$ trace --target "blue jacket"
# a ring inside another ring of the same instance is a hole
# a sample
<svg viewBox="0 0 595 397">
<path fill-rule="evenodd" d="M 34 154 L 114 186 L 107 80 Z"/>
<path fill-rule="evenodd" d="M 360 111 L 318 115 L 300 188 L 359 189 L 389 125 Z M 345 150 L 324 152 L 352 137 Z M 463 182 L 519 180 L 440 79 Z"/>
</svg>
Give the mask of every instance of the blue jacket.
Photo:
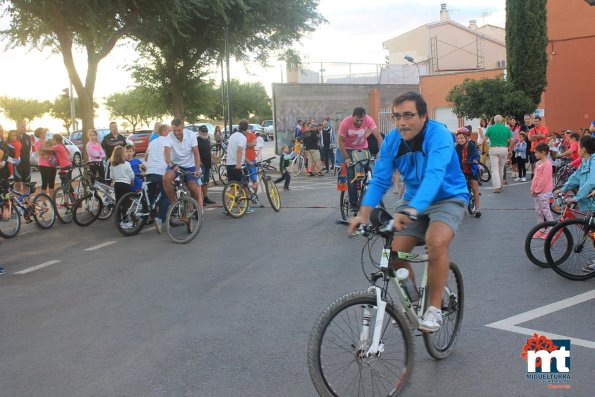
<svg viewBox="0 0 595 397">
<path fill-rule="evenodd" d="M 591 155 L 589 159 L 583 159 L 581 164 L 577 170 L 572 174 L 562 188 L 562 191 L 565 192 L 571 189 L 580 188 L 573 199 L 578 203 L 580 209 L 584 211 L 589 211 L 595 208 L 595 202 L 587 197 L 593 188 L 595 190 L 595 155 Z"/>
<path fill-rule="evenodd" d="M 404 141 L 396 128 L 387 135 L 380 149 L 380 153 L 375 165 L 373 177 L 370 181 L 362 204 L 368 206 L 375 207 L 388 189 L 392 186 L 392 180 L 395 169 L 399 170 L 405 185 L 406 189 L 403 199 L 409 201 L 409 206 L 416 209 L 420 213 L 433 203 L 439 201 L 447 199 L 459 199 L 468 202 L 469 196 L 466 180 L 459 164 L 459 159 L 455 151 L 454 137 L 443 124 L 429 119 L 423 131 L 410 142 Z"/>
</svg>

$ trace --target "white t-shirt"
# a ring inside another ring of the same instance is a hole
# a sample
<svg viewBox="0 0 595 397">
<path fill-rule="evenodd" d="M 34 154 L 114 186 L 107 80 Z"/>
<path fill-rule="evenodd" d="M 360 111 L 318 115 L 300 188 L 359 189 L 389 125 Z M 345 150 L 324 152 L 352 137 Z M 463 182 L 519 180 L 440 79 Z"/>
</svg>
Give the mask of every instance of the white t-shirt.
<svg viewBox="0 0 595 397">
<path fill-rule="evenodd" d="M 171 148 L 171 159 L 174 164 L 186 168 L 195 166 L 195 160 L 192 148 L 198 146 L 197 138 L 194 132 L 184 128 L 184 133 L 182 141 L 179 141 L 174 135 L 173 131 L 168 134 L 168 142 L 164 145 Z"/>
<path fill-rule="evenodd" d="M 170 137 L 164 136 L 160 136 L 150 142 L 148 147 L 147 170 L 147 174 L 153 174 L 164 175 L 167 165 L 165 161 L 164 152 L 164 146 L 170 146 L 168 143 Z"/>
<path fill-rule="evenodd" d="M 265 145 L 265 143 L 264 139 L 260 136 L 258 136 L 256 142 L 256 148 L 257 156 L 257 160 L 261 161 L 263 159 L 262 156 L 262 151 Z"/>
<path fill-rule="evenodd" d="M 238 147 L 242 147 L 242 154 L 241 163 L 244 163 L 245 159 L 245 152 L 247 141 L 246 136 L 242 133 L 238 131 L 238 132 L 233 133 L 229 139 L 227 151 L 227 158 L 226 165 L 233 165 L 237 164 L 237 153 Z"/>
<path fill-rule="evenodd" d="M 125 161 L 125 162 L 116 166 L 110 166 L 110 173 L 111 179 L 115 182 L 113 183 L 119 182 L 128 184 L 133 185 L 135 176 L 133 171 L 129 162 Z"/>
</svg>

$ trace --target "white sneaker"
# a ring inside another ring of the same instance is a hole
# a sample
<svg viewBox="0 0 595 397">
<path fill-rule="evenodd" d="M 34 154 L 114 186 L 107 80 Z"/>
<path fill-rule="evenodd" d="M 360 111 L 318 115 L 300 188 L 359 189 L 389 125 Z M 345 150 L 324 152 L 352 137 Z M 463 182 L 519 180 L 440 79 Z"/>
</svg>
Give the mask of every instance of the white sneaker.
<svg viewBox="0 0 595 397">
<path fill-rule="evenodd" d="M 133 227 L 133 223 L 131 222 L 121 222 L 120 225 L 122 229 L 129 229 Z"/>
<path fill-rule="evenodd" d="M 430 305 L 426 311 L 420 323 L 419 328 L 422 331 L 431 333 L 439 330 L 442 322 L 442 311 Z"/>
<path fill-rule="evenodd" d="M 518 182 L 521 181 L 521 178 L 518 177 L 514 179 L 514 182 Z"/>
<path fill-rule="evenodd" d="M 524 177 L 522 178 L 521 179 L 522 182 L 526 182 L 526 178 Z"/>
<path fill-rule="evenodd" d="M 161 219 L 156 217 L 155 220 L 155 224 L 157 233 L 159 233 L 159 234 L 163 233 L 162 227 L 163 223 L 163 219 L 162 221 Z"/>
</svg>

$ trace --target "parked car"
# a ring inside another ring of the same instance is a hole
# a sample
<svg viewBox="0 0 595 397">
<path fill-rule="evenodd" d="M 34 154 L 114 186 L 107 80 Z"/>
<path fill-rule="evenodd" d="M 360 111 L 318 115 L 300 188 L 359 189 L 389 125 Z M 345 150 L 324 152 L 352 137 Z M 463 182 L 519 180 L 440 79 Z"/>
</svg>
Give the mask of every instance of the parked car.
<svg viewBox="0 0 595 397">
<path fill-rule="evenodd" d="M 148 147 L 149 139 L 153 131 L 151 130 L 138 130 L 129 135 L 128 137 L 134 144 L 136 153 L 145 153 Z"/>
<path fill-rule="evenodd" d="M 70 155 L 70 159 L 73 164 L 80 164 L 82 159 L 82 154 L 80 149 L 68 138 L 63 136 L 63 143 L 68 151 Z M 38 151 L 33 151 L 30 156 L 30 162 L 32 167 L 38 167 Z M 53 133 L 49 132 L 48 131 L 46 135 L 46 140 L 52 139 Z M 35 143 L 38 139 L 33 137 Z"/>
<path fill-rule="evenodd" d="M 196 133 L 197 137 L 200 126 L 206 126 L 208 130 L 210 139 L 214 141 L 214 134 L 215 128 L 213 124 L 209 123 L 198 123 L 194 124 L 191 124 L 183 126 L 185 127 L 183 128 L 188 129 Z"/>
<path fill-rule="evenodd" d="M 274 140 L 274 125 L 273 120 L 265 120 L 262 124 L 265 134 L 263 137 L 265 141 L 272 140 Z"/>
<path fill-rule="evenodd" d="M 72 132 L 69 139 L 82 151 L 83 139 L 83 130 L 77 130 Z M 110 129 L 96 129 L 98 136 L 98 141 L 101 142 L 105 136 L 110 133 Z M 126 144 L 134 146 L 136 151 L 136 147 L 134 142 L 128 138 L 126 138 Z"/>
</svg>

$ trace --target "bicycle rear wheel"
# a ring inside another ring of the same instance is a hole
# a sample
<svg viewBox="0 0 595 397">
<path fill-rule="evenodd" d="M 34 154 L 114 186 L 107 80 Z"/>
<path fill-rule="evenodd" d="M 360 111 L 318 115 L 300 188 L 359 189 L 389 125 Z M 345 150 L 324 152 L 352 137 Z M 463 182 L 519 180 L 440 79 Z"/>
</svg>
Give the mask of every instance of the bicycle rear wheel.
<svg viewBox="0 0 595 397">
<path fill-rule="evenodd" d="M 113 203 L 114 198 L 107 198 L 107 197 L 106 193 L 99 191 L 98 192 L 98 193 L 101 198 L 103 204 L 101 212 L 98 217 L 99 220 L 106 220 L 110 218 L 114 211 L 115 207 L 115 203 Z"/>
<path fill-rule="evenodd" d="M 350 213 L 350 208 L 348 192 L 342 191 L 340 194 L 340 207 L 341 217 L 343 221 L 348 222 L 349 222 L 352 217 L 352 213 Z"/>
<path fill-rule="evenodd" d="M 187 243 L 194 239 L 199 232 L 201 228 L 203 220 L 203 213 L 198 203 L 194 198 L 188 197 L 181 197 L 169 207 L 166 218 L 167 232 L 170 238 L 176 243 Z"/>
<path fill-rule="evenodd" d="M 115 214 L 115 223 L 118 230 L 123 236 L 130 236 L 137 235 L 144 227 L 147 216 L 142 204 L 143 192 L 130 192 L 121 197 L 116 205 Z"/>
<path fill-rule="evenodd" d="M 37 225 L 42 229 L 47 229 L 51 228 L 54 224 L 56 219 L 56 212 L 54 204 L 51 198 L 46 194 L 40 192 L 33 200 L 35 210 L 34 215 L 34 219 Z"/>
<path fill-rule="evenodd" d="M 18 233 L 20 229 L 21 224 L 21 220 L 18 211 L 12 203 L 7 202 L 9 201 L 4 201 L 0 208 L 1 211 L 0 216 L 0 236 L 7 239 L 15 237 Z"/>
<path fill-rule="evenodd" d="M 264 181 L 266 193 L 269 201 L 273 209 L 277 212 L 279 212 L 281 208 L 281 199 L 277 187 L 274 183 L 271 178 L 267 176 Z"/>
<path fill-rule="evenodd" d="M 588 272 L 583 270 L 587 265 L 595 262 L 595 245 L 593 237 L 594 228 L 589 223 L 590 217 L 585 219 L 572 219 L 561 222 L 552 228 L 545 241 L 545 255 L 549 264 L 556 273 L 567 279 L 580 281 L 589 279 L 595 276 L 595 271 Z M 565 248 L 557 253 L 550 249 L 553 240 L 557 240 L 555 244 Z"/>
<path fill-rule="evenodd" d="M 545 251 L 545 240 L 547 236 L 545 233 L 550 231 L 552 227 L 556 225 L 557 221 L 546 221 L 536 225 L 527 233 L 524 246 L 526 255 L 531 262 L 539 267 L 546 268 L 550 267 L 545 256 L 544 249 Z M 553 240 L 552 244 L 556 244 L 558 240 Z M 537 236 L 536 234 L 541 231 Z"/>
<path fill-rule="evenodd" d="M 464 292 L 462 275 L 456 263 L 450 262 L 449 272 L 447 282 L 443 294 L 441 306 L 442 314 L 442 324 L 439 330 L 433 333 L 423 333 L 424 343 L 429 354 L 436 359 L 442 359 L 447 357 L 453 352 L 462 323 L 464 306 Z M 428 308 L 430 303 L 430 290 L 426 287 L 424 307 Z"/>
<path fill-rule="evenodd" d="M 248 207 L 248 197 L 243 187 L 238 181 L 232 181 L 225 185 L 222 195 L 222 200 L 224 208 L 227 213 L 234 218 L 240 218 L 245 214 Z"/>
<path fill-rule="evenodd" d="M 68 195 L 65 195 L 63 187 L 60 187 L 54 190 L 53 199 L 55 205 L 57 218 L 63 223 L 66 224 L 71 222 L 73 217 L 73 207 L 76 202 L 75 196 L 72 192 Z"/>
<path fill-rule="evenodd" d="M 365 354 L 371 345 L 374 332 L 374 323 L 377 311 L 375 295 L 368 292 L 361 291 L 347 294 L 331 304 L 323 311 L 311 331 L 308 349 L 308 366 L 311 379 L 319 395 L 324 397 L 349 396 L 395 396 L 402 390 L 411 374 L 413 367 L 413 340 L 405 320 L 391 304 L 387 304 L 380 338 L 381 352 L 366 358 Z M 364 324 L 369 324 L 368 333 L 364 332 Z"/>
<path fill-rule="evenodd" d="M 102 210 L 103 206 L 102 200 L 96 192 L 90 192 L 78 199 L 73 208 L 73 220 L 76 225 L 84 227 L 93 223 L 98 217 Z"/>
<path fill-rule="evenodd" d="M 550 210 L 557 215 L 561 215 L 563 211 L 566 204 L 566 201 L 564 197 L 560 197 L 561 189 L 562 188 L 556 188 L 552 193 L 552 198 L 550 198 L 550 204 L 549 202 Z"/>
</svg>

